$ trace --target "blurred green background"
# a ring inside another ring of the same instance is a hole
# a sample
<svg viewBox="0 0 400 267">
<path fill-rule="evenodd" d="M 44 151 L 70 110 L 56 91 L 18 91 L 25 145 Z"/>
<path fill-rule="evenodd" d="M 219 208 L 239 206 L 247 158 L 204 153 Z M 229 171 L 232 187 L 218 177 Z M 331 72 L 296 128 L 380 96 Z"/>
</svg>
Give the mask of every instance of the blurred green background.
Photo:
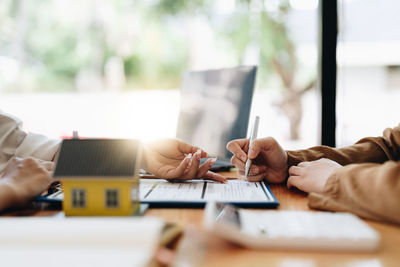
<svg viewBox="0 0 400 267">
<path fill-rule="evenodd" d="M 196 48 L 203 33 L 196 30 L 196 19 L 202 22 L 211 33 L 213 42 L 224 53 L 223 58 L 216 64 L 210 61 L 208 68 L 246 64 L 246 54 L 252 54 L 253 62 L 259 65 L 258 83 L 265 86 L 280 83 L 288 88 L 297 66 L 294 45 L 288 35 L 285 23 L 290 6 L 287 0 L 275 1 L 273 10 L 269 10 L 263 1 L 249 0 L 227 1 L 195 0 L 191 1 L 179 0 L 139 1 L 135 0 L 93 1 L 75 1 L 39 0 L 34 1 L 14 0 L 2 0 L 0 6 L 0 56 L 15 62 L 18 79 L 7 78 L 0 90 L 5 91 L 91 91 L 112 89 L 117 90 L 160 88 L 179 88 L 182 71 L 192 69 L 199 52 Z M 313 80 L 313 73 L 304 78 L 305 83 Z M 210 55 L 216 51 L 209 51 Z"/>
</svg>

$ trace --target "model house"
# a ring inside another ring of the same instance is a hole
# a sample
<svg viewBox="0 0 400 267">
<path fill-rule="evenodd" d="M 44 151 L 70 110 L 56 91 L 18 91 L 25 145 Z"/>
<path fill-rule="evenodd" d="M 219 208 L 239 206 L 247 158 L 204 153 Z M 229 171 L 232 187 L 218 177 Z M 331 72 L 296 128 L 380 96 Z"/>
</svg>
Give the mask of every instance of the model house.
<svg viewBox="0 0 400 267">
<path fill-rule="evenodd" d="M 54 174 L 54 178 L 61 181 L 64 192 L 63 209 L 66 216 L 90 216 L 94 215 L 127 216 L 134 214 L 139 207 L 139 181 L 138 174 L 141 148 L 139 140 L 105 139 L 65 139 L 62 143 Z"/>
</svg>

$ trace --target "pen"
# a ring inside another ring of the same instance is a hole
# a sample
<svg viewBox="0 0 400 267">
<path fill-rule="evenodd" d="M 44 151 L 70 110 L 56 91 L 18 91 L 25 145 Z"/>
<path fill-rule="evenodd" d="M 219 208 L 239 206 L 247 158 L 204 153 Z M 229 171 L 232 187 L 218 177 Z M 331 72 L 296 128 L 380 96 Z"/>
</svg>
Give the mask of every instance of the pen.
<svg viewBox="0 0 400 267">
<path fill-rule="evenodd" d="M 254 140 L 258 137 L 257 136 L 259 121 L 259 116 L 256 116 L 255 119 L 254 123 L 251 130 L 249 144 L 249 148 L 248 152 L 251 149 L 253 140 Z M 247 181 L 247 177 L 252 163 L 252 160 L 248 158 L 247 159 L 245 167 L 245 175 L 244 177 Z"/>
</svg>

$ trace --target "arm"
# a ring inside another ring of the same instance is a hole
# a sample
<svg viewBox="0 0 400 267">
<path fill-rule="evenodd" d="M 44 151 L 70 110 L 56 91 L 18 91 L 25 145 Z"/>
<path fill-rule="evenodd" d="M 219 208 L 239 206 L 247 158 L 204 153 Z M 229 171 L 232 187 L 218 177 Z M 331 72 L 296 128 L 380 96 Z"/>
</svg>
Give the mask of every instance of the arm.
<svg viewBox="0 0 400 267">
<path fill-rule="evenodd" d="M 22 122 L 16 118 L 1 111 L 0 112 L 0 174 L 13 157 L 33 157 L 48 161 L 53 161 L 59 148 L 60 140 L 54 140 L 41 135 L 31 133 L 27 133 L 22 130 Z"/>
<path fill-rule="evenodd" d="M 357 164 L 353 164 L 339 168 L 333 171 L 327 180 L 322 192 L 320 193 L 311 193 L 309 196 L 309 206 L 312 208 L 336 211 L 343 211 L 352 212 L 362 217 L 377 220 L 381 220 L 400 224 L 400 162 L 396 161 L 388 161 L 383 164 L 369 163 Z"/>
<path fill-rule="evenodd" d="M 287 151 L 288 157 L 288 167 L 293 166 L 305 161 L 313 161 L 322 158 L 328 158 L 342 165 L 345 165 L 353 163 L 364 163 L 368 162 L 377 163 L 382 163 L 388 160 L 395 160 L 400 158 L 400 126 L 393 128 L 389 128 L 385 130 L 382 137 L 370 137 L 362 139 L 354 145 L 342 148 L 333 148 L 325 146 L 319 146 L 310 148 L 305 150 Z"/>
<path fill-rule="evenodd" d="M 293 164 L 299 159 L 307 160 L 289 168 L 288 187 L 293 186 L 310 193 L 309 198 L 309 207 L 314 208 L 335 211 L 346 211 L 355 213 L 363 217 L 378 220 L 400 223 L 400 164 L 399 160 L 400 136 L 399 127 L 391 129 L 386 129 L 381 137 L 363 139 L 353 146 L 340 149 L 335 149 L 323 147 L 316 147 L 309 151 L 287 152 Z M 310 161 L 325 156 L 329 158 Z M 342 163 L 344 167 L 336 162 Z"/>
<path fill-rule="evenodd" d="M 327 158 L 336 162 L 341 165 L 347 165 L 353 163 L 360 163 L 367 162 L 382 163 L 388 160 L 395 160 L 400 159 L 400 126 L 392 129 L 386 129 L 382 137 L 374 137 L 364 138 L 352 146 L 341 148 L 333 148 L 325 146 L 317 146 L 306 150 L 288 151 L 284 151 L 276 140 L 270 137 L 256 140 L 253 142 L 252 149 L 249 151 L 249 139 L 243 139 L 233 140 L 227 144 L 227 149 L 234 154 L 231 161 L 238 169 L 243 175 L 245 163 L 248 156 L 253 162 L 248 179 L 250 181 L 259 181 L 265 178 L 268 182 L 277 183 L 284 182 L 288 176 L 288 169 L 299 164 L 300 162 L 313 161 L 323 158 Z"/>
</svg>

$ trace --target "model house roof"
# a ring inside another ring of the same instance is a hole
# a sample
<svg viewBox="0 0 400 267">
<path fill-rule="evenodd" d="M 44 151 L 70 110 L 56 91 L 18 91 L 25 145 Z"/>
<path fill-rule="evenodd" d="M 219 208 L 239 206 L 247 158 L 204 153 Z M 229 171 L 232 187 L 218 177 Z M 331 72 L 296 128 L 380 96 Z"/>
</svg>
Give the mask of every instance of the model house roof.
<svg viewBox="0 0 400 267">
<path fill-rule="evenodd" d="M 111 176 L 134 176 L 139 166 L 136 166 L 140 155 L 140 143 L 138 140 L 116 139 L 65 139 L 62 143 L 55 168 L 54 177 L 60 177 L 89 176 L 94 176 L 98 177 L 104 176 L 104 178 Z"/>
</svg>

